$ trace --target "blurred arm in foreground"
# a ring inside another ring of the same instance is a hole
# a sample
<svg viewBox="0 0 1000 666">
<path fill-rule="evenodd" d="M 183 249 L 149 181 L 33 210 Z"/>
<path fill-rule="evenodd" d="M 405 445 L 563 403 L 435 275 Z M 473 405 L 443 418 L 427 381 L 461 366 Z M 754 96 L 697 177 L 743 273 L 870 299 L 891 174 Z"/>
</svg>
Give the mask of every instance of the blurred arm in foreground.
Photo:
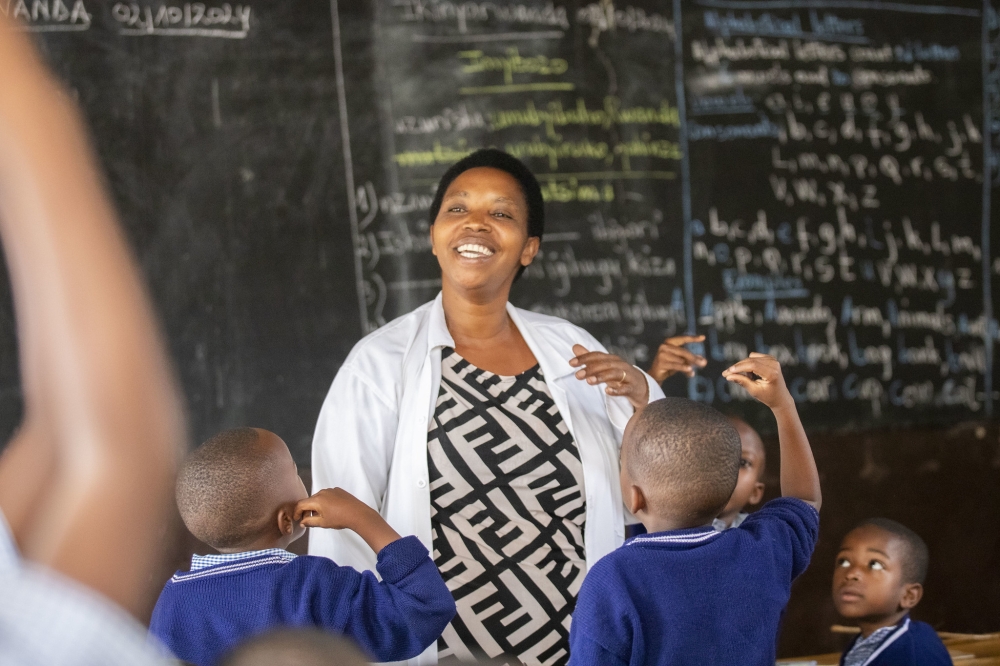
<svg viewBox="0 0 1000 666">
<path fill-rule="evenodd" d="M 139 272 L 120 230 L 76 107 L 38 58 L 27 37 L 0 14 L 0 220 L 0 233 L 14 296 L 25 410 L 23 423 L 0 460 L 0 506 L 24 559 L 37 562 L 94 590 L 134 614 L 146 610 L 156 589 L 151 575 L 160 556 L 160 536 L 171 515 L 173 482 L 185 435 L 181 401 Z"/>
</svg>

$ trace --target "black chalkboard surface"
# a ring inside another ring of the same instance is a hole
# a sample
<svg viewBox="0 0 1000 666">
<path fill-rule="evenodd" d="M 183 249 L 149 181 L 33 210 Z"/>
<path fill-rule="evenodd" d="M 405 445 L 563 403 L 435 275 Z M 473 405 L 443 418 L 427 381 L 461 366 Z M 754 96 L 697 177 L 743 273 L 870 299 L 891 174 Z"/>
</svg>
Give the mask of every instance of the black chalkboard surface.
<svg viewBox="0 0 1000 666">
<path fill-rule="evenodd" d="M 376 3 L 372 20 L 379 141 L 363 143 L 380 157 L 354 169 L 352 191 L 368 331 L 432 297 L 440 284 L 426 246 L 426 212 L 437 176 L 449 163 L 476 147 L 495 144 L 524 159 L 544 183 L 550 222 L 540 255 L 514 291 L 518 305 L 570 319 L 589 329 L 613 350 L 646 366 L 662 337 L 685 332 L 705 333 L 709 367 L 691 382 L 670 381 L 670 389 L 739 413 L 766 428 L 761 408 L 720 378 L 722 368 L 756 350 L 778 356 L 808 426 L 852 428 L 988 417 L 992 413 L 994 249 L 992 239 L 996 85 L 996 16 L 989 3 L 733 0 L 613 3 L 472 3 L 405 1 Z"/>
<path fill-rule="evenodd" d="M 992 362 L 990 232 L 992 183 L 984 182 L 984 136 L 994 129 L 984 114 L 982 5 L 871 3 L 884 9 L 864 10 L 862 3 L 807 3 L 808 9 L 789 11 L 780 3 L 705 2 L 686 8 L 683 16 L 691 189 L 690 194 L 694 298 L 686 302 L 699 327 L 708 325 L 710 357 L 720 366 L 749 349 L 767 350 L 783 361 L 807 420 L 828 425 L 855 425 L 986 416 L 992 405 Z M 743 399 L 719 382 L 698 379 L 691 393 L 725 402 Z"/>
<path fill-rule="evenodd" d="M 478 146 L 497 145 L 524 159 L 543 182 L 549 223 L 540 255 L 513 290 L 515 304 L 578 322 L 615 351 L 646 367 L 663 336 L 704 332 L 710 365 L 695 380 L 669 379 L 667 388 L 741 414 L 767 430 L 763 410 L 717 377 L 729 363 L 755 349 L 779 356 L 808 427 L 862 429 L 885 425 L 989 418 L 993 410 L 995 241 L 991 232 L 1000 111 L 996 14 L 990 2 L 887 2 L 852 0 L 696 0 L 609 2 L 406 0 L 216 3 L 0 0 L 0 10 L 22 20 L 85 109 L 116 201 L 150 281 L 188 397 L 196 440 L 230 425 L 253 424 L 277 430 L 304 463 L 318 407 L 339 364 L 359 337 L 435 296 L 441 281 L 427 242 L 427 213 L 437 179 L 448 165 Z M 3 310 L 0 418 L 12 428 L 19 405 L 10 304 Z"/>
<path fill-rule="evenodd" d="M 329 5 L 312 3 L 204 4 L 196 3 L 79 3 L 89 19 L 55 21 L 56 2 L 1 2 L 0 10 L 19 15 L 36 33 L 46 58 L 82 104 L 115 200 L 155 297 L 188 401 L 194 438 L 199 441 L 222 427 L 247 424 L 272 428 L 287 438 L 300 463 L 308 463 L 308 447 L 319 404 L 338 366 L 360 334 L 345 195 Z M 5 360 L 2 380 L 5 427 L 16 424 L 17 371 Z M 3 327 L 5 359 L 14 358 L 13 331 L 8 318 Z M 33 10 L 37 6 L 49 8 L 50 19 Z"/>
</svg>

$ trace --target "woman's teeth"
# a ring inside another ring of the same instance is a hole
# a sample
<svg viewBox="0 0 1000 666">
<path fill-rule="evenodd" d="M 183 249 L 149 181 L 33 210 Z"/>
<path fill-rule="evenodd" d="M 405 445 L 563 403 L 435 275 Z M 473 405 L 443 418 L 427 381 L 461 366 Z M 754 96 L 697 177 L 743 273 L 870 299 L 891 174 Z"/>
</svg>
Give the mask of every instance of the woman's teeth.
<svg viewBox="0 0 1000 666">
<path fill-rule="evenodd" d="M 457 252 L 463 257 L 472 259 L 487 256 L 491 256 L 495 253 L 485 246 L 477 244 L 463 244 L 457 248 Z"/>
</svg>

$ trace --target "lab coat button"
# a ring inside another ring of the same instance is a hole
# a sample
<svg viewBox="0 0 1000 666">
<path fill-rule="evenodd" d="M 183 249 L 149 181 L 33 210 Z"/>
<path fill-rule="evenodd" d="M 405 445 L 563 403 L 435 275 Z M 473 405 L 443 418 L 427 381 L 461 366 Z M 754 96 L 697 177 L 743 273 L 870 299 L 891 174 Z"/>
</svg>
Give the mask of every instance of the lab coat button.
<svg viewBox="0 0 1000 666">
<path fill-rule="evenodd" d="M 423 479 L 419 479 L 417 482 L 417 486 L 423 489 L 426 485 L 426 481 Z"/>
</svg>

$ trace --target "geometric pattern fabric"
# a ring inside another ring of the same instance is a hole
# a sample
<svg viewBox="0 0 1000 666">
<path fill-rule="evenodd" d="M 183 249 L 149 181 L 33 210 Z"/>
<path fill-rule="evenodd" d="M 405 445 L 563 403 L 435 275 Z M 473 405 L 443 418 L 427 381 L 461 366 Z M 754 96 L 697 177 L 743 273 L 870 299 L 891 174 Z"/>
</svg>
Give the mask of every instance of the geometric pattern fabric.
<svg viewBox="0 0 1000 666">
<path fill-rule="evenodd" d="M 507 659 L 509 664 L 559 665 L 567 663 L 570 620 L 586 570 L 584 542 L 585 503 L 583 472 L 578 449 L 547 388 L 539 365 L 516 376 L 500 376 L 475 367 L 449 348 L 443 350 L 441 386 L 428 436 L 433 558 L 454 597 L 459 612 L 438 641 L 439 656 L 471 660 L 484 656 Z"/>
</svg>

